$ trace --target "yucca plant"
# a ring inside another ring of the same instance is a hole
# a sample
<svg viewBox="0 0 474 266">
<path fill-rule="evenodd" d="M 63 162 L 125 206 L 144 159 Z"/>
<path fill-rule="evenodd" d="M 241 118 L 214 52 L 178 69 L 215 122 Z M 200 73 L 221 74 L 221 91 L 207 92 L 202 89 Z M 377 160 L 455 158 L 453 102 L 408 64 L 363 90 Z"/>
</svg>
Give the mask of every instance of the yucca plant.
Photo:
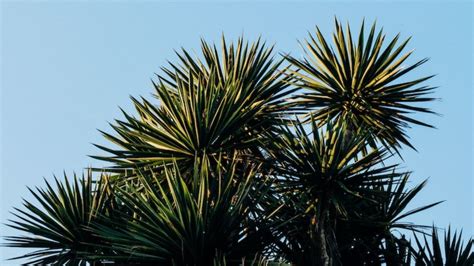
<svg viewBox="0 0 474 266">
<path fill-rule="evenodd" d="M 341 255 L 341 260 L 344 265 L 350 263 L 356 265 L 353 261 L 358 261 L 366 263 L 377 264 L 399 265 L 407 261 L 411 254 L 411 246 L 406 239 L 395 234 L 395 232 L 419 232 L 423 233 L 427 226 L 410 223 L 403 221 L 409 216 L 423 211 L 437 205 L 442 202 L 437 202 L 409 210 L 407 210 L 407 206 L 412 200 L 422 189 L 426 185 L 426 181 L 410 189 L 407 188 L 409 180 L 409 173 L 399 173 L 385 185 L 375 184 L 363 187 L 370 191 L 369 200 L 363 198 L 350 202 L 348 214 L 346 217 L 342 217 L 337 220 L 338 226 L 336 233 L 337 244 Z"/>
<path fill-rule="evenodd" d="M 299 69 L 295 72 L 299 79 L 296 85 L 306 91 L 297 97 L 300 107 L 314 109 L 310 113 L 321 125 L 328 121 L 339 120 L 344 122 L 350 130 L 356 130 L 360 128 L 370 129 L 371 135 L 368 143 L 375 148 L 379 142 L 387 148 L 398 150 L 402 144 L 415 148 L 409 141 L 405 131 L 411 124 L 433 127 L 426 123 L 408 116 L 411 112 L 432 113 L 430 109 L 415 104 L 431 101 L 435 98 L 427 96 L 432 92 L 433 87 L 421 84 L 433 76 L 428 76 L 407 81 L 406 75 L 427 61 L 423 59 L 407 66 L 403 65 L 413 52 L 403 52 L 410 38 L 398 45 L 399 35 L 393 38 L 388 44 L 384 45 L 385 37 L 381 29 L 377 34 L 375 22 L 366 38 L 363 22 L 357 39 L 353 39 L 349 24 L 344 31 L 342 24 L 336 20 L 336 29 L 333 35 L 334 45 L 331 46 L 317 27 L 315 35 L 310 34 L 309 39 L 304 42 L 306 57 L 301 60 L 288 55 L 287 59 Z"/>
<path fill-rule="evenodd" d="M 410 254 L 409 246 L 393 234 L 393 230 L 422 231 L 425 226 L 402 222 L 406 217 L 435 206 L 438 202 L 410 210 L 406 210 L 407 206 L 426 184 L 425 182 L 409 190 L 406 189 L 409 174 L 396 172 L 396 165 L 383 165 L 382 162 L 389 156 L 381 149 L 372 150 L 368 153 L 363 152 L 369 135 L 364 130 L 348 133 L 344 128 L 344 124 L 334 125 L 330 121 L 324 130 L 318 129 L 316 120 L 311 120 L 312 130 L 308 133 L 303 124 L 298 123 L 292 128 L 286 128 L 278 139 L 274 141 L 267 152 L 271 163 L 276 169 L 281 198 L 286 199 L 285 209 L 280 215 L 290 215 L 281 219 L 296 217 L 281 229 L 274 248 L 287 259 L 299 265 L 352 264 L 356 265 L 355 258 L 362 263 L 380 264 L 389 262 L 394 263 L 404 262 Z M 346 135 L 351 133 L 351 139 Z M 327 261 L 322 260 L 326 255 Z"/>
<path fill-rule="evenodd" d="M 38 250 L 12 259 L 28 259 L 30 264 L 77 264 L 85 262 L 93 262 L 102 255 L 110 251 L 103 245 L 103 240 L 89 231 L 89 225 L 99 220 L 101 215 L 106 215 L 111 209 L 112 192 L 107 175 L 101 175 L 99 179 L 94 181 L 90 170 L 81 178 L 75 175 L 71 184 L 66 174 L 62 183 L 55 176 L 56 190 L 52 187 L 50 183 L 46 181 L 46 189 L 38 188 L 29 190 L 37 201 L 39 206 L 25 199 L 23 205 L 26 210 L 15 208 L 14 216 L 18 219 L 11 222 L 7 225 L 29 235 L 6 237 L 8 247 L 34 248 Z"/>
<path fill-rule="evenodd" d="M 118 201 L 135 214 L 133 216 L 98 224 L 95 230 L 100 236 L 109 241 L 113 249 L 124 253 L 115 257 L 119 259 L 128 258 L 129 262 L 159 263 L 182 265 L 210 265 L 215 261 L 234 263 L 247 260 L 251 261 L 261 253 L 269 240 L 268 236 L 280 222 L 270 224 L 265 221 L 278 210 L 268 210 L 266 217 L 251 217 L 250 213 L 259 205 L 258 199 L 263 197 L 270 185 L 265 182 L 256 182 L 258 168 L 237 169 L 238 164 L 234 163 L 225 169 L 218 167 L 214 169 L 206 167 L 207 163 L 196 162 L 192 177 L 184 177 L 177 163 L 164 167 L 163 176 L 151 172 L 151 177 L 137 176 L 144 188 L 139 190 L 134 187 L 117 190 Z M 193 179 L 192 185 L 187 184 L 184 180 Z"/>
<path fill-rule="evenodd" d="M 444 236 L 444 240 L 439 238 L 437 228 L 432 226 L 431 241 L 427 239 L 426 235 L 423 235 L 424 243 L 423 245 L 417 235 L 414 236 L 417 245 L 418 251 L 414 253 L 414 261 L 417 266 L 463 266 L 474 265 L 474 239 L 470 238 L 464 245 L 463 241 L 462 232 L 452 234 L 451 228 L 450 226 Z"/>
<path fill-rule="evenodd" d="M 241 39 L 234 45 L 228 46 L 223 38 L 221 53 L 204 42 L 202 44 L 202 53 L 205 59 L 205 64 L 198 59 L 193 59 L 184 49 L 182 55 L 178 54 L 182 61 L 181 68 L 171 63 L 172 69 L 164 68 L 167 77 L 159 76 L 158 82 L 154 83 L 158 103 L 153 103 L 145 99 L 139 100 L 132 98 L 140 118 L 133 117 L 125 113 L 126 121 L 117 121 L 117 125 L 112 126 L 117 133 L 117 137 L 104 132 L 105 137 L 121 148 L 115 149 L 98 146 L 114 156 L 96 157 L 113 163 L 111 168 L 119 171 L 128 169 L 160 167 L 174 160 L 191 168 L 196 158 L 205 155 L 212 159 L 218 154 L 237 152 L 254 156 L 258 155 L 256 144 L 262 141 L 262 132 L 275 134 L 276 126 L 282 124 L 290 107 L 284 97 L 291 93 L 293 89 L 288 89 L 291 76 L 280 73 L 281 60 L 274 62 L 272 55 L 272 48 L 267 48 L 258 41 L 250 46 Z"/>
<path fill-rule="evenodd" d="M 125 119 L 116 121 L 112 126 L 116 134 L 102 132 L 116 147 L 97 146 L 108 154 L 94 157 L 110 164 L 95 169 L 105 173 L 95 182 L 90 172 L 81 179 L 58 181 L 56 190 L 47 181 L 45 189 L 30 190 L 40 205 L 25 201 L 24 209 L 15 209 L 16 218 L 9 225 L 29 235 L 7 237 L 7 246 L 37 249 L 20 257 L 39 264 L 199 265 L 271 265 L 281 263 L 301 265 L 408 265 L 413 262 L 419 265 L 473 265 L 472 239 L 463 247 L 460 235 L 446 235 L 444 254 L 437 234 L 433 232 L 431 248 L 425 239 L 425 248 L 415 235 L 415 241 L 404 238 L 408 231 L 426 235 L 426 227 L 405 221 L 412 215 L 434 206 L 439 202 L 413 209 L 407 207 L 424 186 L 425 182 L 409 188 L 409 173 L 399 171 L 396 164 L 386 163 L 394 151 L 400 154 L 403 146 L 412 147 L 405 130 L 412 124 L 431 126 L 412 117 L 410 113 L 433 113 L 428 107 L 418 105 L 434 100 L 429 95 L 434 88 L 422 84 L 432 76 L 410 79 L 406 75 L 424 63 L 425 59 L 403 68 L 411 52 L 404 53 L 408 40 L 398 45 L 398 35 L 385 46 L 382 31 L 376 34 L 375 23 L 366 37 L 363 22 L 357 39 L 337 21 L 332 47 L 319 30 L 306 41 L 307 56 L 301 60 L 287 55 L 275 60 L 272 50 L 259 40 L 251 45 L 242 39 L 230 44 L 223 37 L 220 49 L 203 41 L 200 55 L 194 58 L 184 49 L 178 54 L 179 62 L 169 64 L 153 83 L 156 100 L 132 98 L 138 115 L 123 112 Z"/>
</svg>

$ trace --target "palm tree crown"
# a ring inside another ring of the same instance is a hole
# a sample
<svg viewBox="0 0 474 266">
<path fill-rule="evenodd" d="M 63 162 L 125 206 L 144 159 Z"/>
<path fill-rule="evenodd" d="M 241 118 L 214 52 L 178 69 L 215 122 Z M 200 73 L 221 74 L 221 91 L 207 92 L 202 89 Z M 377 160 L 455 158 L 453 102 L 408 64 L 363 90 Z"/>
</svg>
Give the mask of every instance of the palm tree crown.
<svg viewBox="0 0 474 266">
<path fill-rule="evenodd" d="M 353 39 L 349 24 L 344 31 L 342 24 L 336 20 L 336 30 L 333 36 L 334 46 L 330 46 L 317 27 L 315 35 L 311 34 L 305 44 L 306 58 L 300 60 L 293 57 L 287 57 L 299 70 L 297 74 L 299 78 L 297 85 L 307 91 L 299 97 L 299 103 L 306 108 L 317 108 L 310 113 L 322 124 L 329 120 L 343 120 L 351 129 L 365 128 L 370 130 L 373 136 L 369 143 L 374 147 L 377 141 L 387 147 L 399 149 L 400 143 L 414 148 L 407 138 L 405 130 L 411 123 L 431 127 L 431 125 L 407 116 L 411 112 L 419 112 L 432 113 L 428 108 L 416 106 L 413 104 L 427 102 L 435 99 L 427 96 L 432 92 L 433 87 L 420 84 L 433 76 L 400 81 L 404 76 L 427 61 L 423 59 L 407 67 L 402 65 L 409 57 L 413 51 L 402 53 L 410 38 L 398 45 L 399 35 L 393 38 L 388 44 L 384 46 L 385 35 L 380 31 L 376 34 L 376 23 L 372 27 L 366 39 L 363 22 L 357 39 Z"/>
<path fill-rule="evenodd" d="M 272 262 L 298 265 L 411 265 L 473 265 L 474 255 L 472 238 L 463 246 L 460 234 L 446 233 L 443 253 L 436 229 L 406 221 L 411 215 L 435 206 L 438 202 L 415 208 L 408 208 L 413 198 L 425 187 L 426 182 L 409 187 L 411 173 L 400 171 L 398 165 L 388 163 L 394 152 L 401 154 L 402 144 L 413 148 L 405 130 L 412 124 L 432 126 L 412 117 L 410 113 L 433 113 L 430 109 L 419 105 L 434 100 L 428 96 L 434 88 L 421 84 L 432 76 L 408 79 L 404 75 L 425 63 L 425 58 L 407 67 L 402 67 L 412 52 L 402 53 L 409 40 L 397 45 L 398 35 L 385 45 L 382 31 L 376 34 L 375 23 L 366 38 L 363 23 L 357 39 L 336 20 L 333 46 L 329 45 L 319 29 L 306 42 L 306 57 L 301 60 L 287 55 L 278 60 L 273 54 L 273 48 L 258 40 L 251 45 L 241 38 L 234 44 L 222 38 L 221 49 L 202 41 L 200 57 L 193 57 L 184 49 L 178 54 L 179 62 L 169 64 L 153 83 L 155 99 L 131 98 L 138 115 L 123 112 L 124 118 L 111 125 L 115 133 L 101 132 L 115 147 L 98 146 L 108 155 L 93 157 L 110 164 L 97 170 L 101 173 L 96 178 L 91 170 L 81 178 L 57 180 L 55 189 L 46 181 L 46 189 L 30 190 L 39 206 L 25 200 L 23 209 L 15 208 L 15 219 L 8 225 L 28 235 L 7 237 L 7 246 L 37 249 L 20 257 L 36 264 L 203 265 L 267 265 Z M 411 241 L 405 236 L 415 234 Z"/>
</svg>

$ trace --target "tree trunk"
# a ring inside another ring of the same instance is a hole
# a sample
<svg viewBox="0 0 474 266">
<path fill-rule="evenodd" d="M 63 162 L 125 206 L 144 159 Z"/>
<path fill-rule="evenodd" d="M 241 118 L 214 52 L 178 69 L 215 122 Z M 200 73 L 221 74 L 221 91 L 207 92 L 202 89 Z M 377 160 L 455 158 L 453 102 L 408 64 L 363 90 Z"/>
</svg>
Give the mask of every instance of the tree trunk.
<svg viewBox="0 0 474 266">
<path fill-rule="evenodd" d="M 314 230 L 313 235 L 315 242 L 317 251 L 316 253 L 318 257 L 312 262 L 317 265 L 328 266 L 332 265 L 331 261 L 330 252 L 327 243 L 327 238 L 326 234 L 328 233 L 326 229 L 328 222 L 328 204 L 326 199 L 326 195 L 320 195 L 320 201 L 318 205 L 315 217 L 316 218 L 314 226 L 315 232 Z"/>
<path fill-rule="evenodd" d="M 325 266 L 329 266 L 330 264 L 330 259 L 327 246 L 326 237 L 325 227 L 326 225 L 326 211 L 324 211 L 320 214 L 322 214 L 318 223 L 318 233 L 317 231 L 318 236 L 320 259 L 320 265 Z"/>
</svg>

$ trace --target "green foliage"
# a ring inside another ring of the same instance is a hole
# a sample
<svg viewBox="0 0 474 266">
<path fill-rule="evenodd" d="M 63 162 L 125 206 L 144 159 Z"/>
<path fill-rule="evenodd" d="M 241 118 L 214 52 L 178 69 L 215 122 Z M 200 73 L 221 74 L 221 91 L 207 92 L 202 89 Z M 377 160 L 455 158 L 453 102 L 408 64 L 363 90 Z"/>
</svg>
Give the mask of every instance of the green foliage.
<svg viewBox="0 0 474 266">
<path fill-rule="evenodd" d="M 267 224 L 263 216 L 253 220 L 249 215 L 268 188 L 265 182 L 256 185 L 255 179 L 259 172 L 253 168 L 242 169 L 242 165 L 234 163 L 226 169 L 208 169 L 205 163 L 197 163 L 191 178 L 183 177 L 177 165 L 173 164 L 170 168 L 166 167 L 161 177 L 154 174 L 150 177 L 139 176 L 142 189 L 133 187 L 121 188 L 117 191 L 118 200 L 128 209 L 134 213 L 133 217 L 123 216 L 124 219 L 99 224 L 95 231 L 110 242 L 113 249 L 124 253 L 117 258 L 126 258 L 132 262 L 150 262 L 183 265 L 210 265 L 214 258 L 225 258 L 227 262 L 239 261 L 243 258 L 253 259 L 266 245 L 266 237 L 273 229 L 275 225 Z M 193 179 L 191 187 L 184 180 Z"/>
<path fill-rule="evenodd" d="M 103 174 L 97 182 L 92 181 L 92 172 L 88 171 L 85 177 L 79 178 L 74 174 L 72 185 L 65 174 L 63 184 L 55 177 L 56 190 L 46 181 L 46 189 L 37 188 L 36 190 L 28 189 L 39 203 L 39 207 L 24 199 L 23 205 L 27 211 L 15 208 L 17 220 L 10 222 L 9 226 L 29 234 L 31 236 L 11 236 L 6 238 L 9 247 L 35 248 L 39 250 L 27 254 L 13 259 L 24 258 L 29 259 L 31 264 L 45 264 L 56 263 L 60 264 L 71 263 L 79 263 L 85 260 L 94 261 L 86 256 L 92 254 L 99 255 L 107 251 L 101 244 L 103 240 L 91 233 L 87 226 L 97 221 L 99 216 L 105 214 L 110 210 L 111 192 L 107 176 Z"/>
<path fill-rule="evenodd" d="M 94 181 L 91 172 L 81 179 L 75 176 L 71 184 L 66 176 L 63 182 L 56 179 L 56 189 L 46 182 L 46 189 L 29 190 L 40 205 L 24 200 L 24 210 L 15 208 L 16 219 L 9 226 L 29 235 L 7 237 L 7 246 L 37 249 L 17 258 L 40 264 L 72 264 L 226 265 L 385 265 L 474 265 L 473 239 L 463 246 L 461 234 L 452 236 L 450 228 L 442 244 L 434 228 L 430 244 L 424 236 L 424 247 L 415 234 L 415 244 L 404 238 L 407 232 L 426 234 L 428 227 L 405 221 L 411 216 L 434 206 L 439 202 L 411 209 L 407 208 L 427 183 L 409 186 L 410 173 L 398 172 L 398 165 L 386 163 L 394 151 L 400 154 L 402 144 L 413 148 L 405 131 L 411 124 L 430 125 L 410 117 L 409 112 L 433 113 L 429 109 L 418 105 L 434 99 L 427 96 L 434 88 L 420 85 L 431 77 L 402 81 L 406 74 L 427 61 L 422 60 L 406 68 L 402 66 L 412 52 L 402 53 L 408 42 L 397 45 L 398 35 L 385 46 L 382 31 L 375 35 L 375 23 L 366 39 L 363 22 L 357 40 L 353 40 L 349 26 L 345 31 L 337 20 L 332 48 L 319 31 L 306 42 L 307 57 L 301 60 L 290 57 L 275 61 L 271 50 L 259 41 L 249 45 L 241 39 L 229 46 L 223 37 L 221 49 L 202 41 L 201 58 L 192 58 L 184 48 L 178 55 L 180 61 L 169 65 L 153 84 L 157 101 L 132 98 L 139 117 L 123 112 L 125 119 L 112 125 L 116 135 L 102 132 L 116 147 L 97 146 L 109 154 L 94 157 L 111 164 L 96 170 L 107 172 Z M 286 59 L 290 66 L 282 66 Z"/>
<path fill-rule="evenodd" d="M 369 262 L 372 264 L 377 264 L 388 263 L 388 265 L 395 265 L 407 260 L 410 256 L 410 245 L 403 237 L 399 237 L 393 232 L 402 230 L 409 231 L 424 232 L 422 231 L 428 227 L 402 221 L 409 216 L 418 213 L 434 206 L 441 202 L 438 202 L 410 210 L 406 210 L 408 205 L 412 200 L 421 190 L 426 185 L 426 181 L 410 189 L 406 188 L 410 177 L 408 173 L 399 173 L 395 179 L 390 179 L 388 184 L 384 185 L 377 184 L 373 185 L 369 185 L 366 189 L 371 190 L 370 200 L 356 200 L 351 203 L 347 217 L 338 220 L 339 229 L 336 233 L 337 244 L 341 253 L 342 264 L 344 265 L 353 261 Z"/>
<path fill-rule="evenodd" d="M 309 134 L 301 123 L 294 124 L 292 128 L 286 127 L 278 138 L 273 141 L 267 152 L 272 163 L 276 168 L 278 173 L 282 178 L 281 182 L 282 186 L 308 193 L 313 200 L 326 200 L 340 214 L 347 213 L 343 201 L 349 197 L 361 198 L 368 192 L 366 188 L 367 184 L 384 184 L 398 175 L 390 173 L 394 166 L 379 166 L 386 157 L 386 152 L 379 150 L 373 150 L 366 154 L 360 154 L 366 144 L 367 134 L 360 130 L 356 132 L 349 132 L 344 124 L 328 124 L 326 130 L 320 130 L 317 126 L 315 120 L 311 120 L 312 130 Z"/>
<path fill-rule="evenodd" d="M 287 201 L 288 210 L 283 210 L 282 215 L 300 215 L 281 228 L 277 238 L 282 241 L 275 244 L 277 252 L 292 261 L 296 260 L 302 265 L 318 264 L 313 254 L 317 253 L 319 242 L 315 240 L 320 229 L 314 226 L 324 217 L 327 221 L 325 231 L 334 231 L 335 239 L 326 239 L 329 247 L 334 246 L 333 256 L 338 257 L 344 265 L 357 257 L 361 261 L 375 263 L 383 263 L 386 257 L 384 253 L 387 245 L 391 244 L 396 245 L 398 240 L 390 231 L 395 229 L 418 230 L 421 226 L 400 222 L 403 218 L 431 207 L 439 203 L 435 203 L 408 211 L 404 211 L 408 204 L 423 187 L 425 182 L 410 190 L 405 190 L 409 174 L 396 172 L 396 165 L 382 165 L 387 153 L 381 150 L 373 150 L 368 153 L 363 152 L 369 135 L 363 131 L 351 132 L 344 129 L 344 124 L 334 125 L 329 121 L 326 130 L 319 130 L 315 120 L 311 120 L 312 132 L 308 133 L 300 122 L 293 125 L 292 130 L 288 128 L 273 142 L 268 151 L 269 159 L 279 175 L 278 185 Z"/>
<path fill-rule="evenodd" d="M 462 232 L 458 234 L 456 231 L 453 236 L 452 234 L 450 226 L 444 236 L 444 241 L 439 238 L 437 230 L 433 225 L 431 237 L 431 244 L 427 239 L 425 234 L 424 237 L 424 246 L 415 234 L 415 238 L 418 248 L 418 252 L 414 254 L 416 265 L 439 266 L 467 266 L 474 265 L 474 239 L 470 238 L 467 242 L 465 246 L 462 242 Z"/>
<path fill-rule="evenodd" d="M 317 108 L 310 113 L 322 124 L 332 120 L 341 120 L 351 129 L 365 128 L 370 129 L 372 136 L 369 143 L 375 148 L 377 140 L 388 148 L 400 149 L 400 143 L 412 147 L 405 132 L 410 123 L 431 127 L 430 125 L 406 115 L 412 112 L 432 113 L 428 108 L 418 107 L 413 104 L 427 102 L 435 99 L 425 96 L 433 91 L 432 87 L 419 85 L 424 81 L 428 80 L 431 76 L 408 81 L 398 81 L 404 76 L 427 61 L 423 59 L 407 67 L 402 65 L 413 52 L 402 53 L 408 43 L 409 39 L 397 46 L 399 35 L 392 39 L 388 45 L 384 46 L 385 35 L 380 31 L 375 35 L 376 26 L 374 22 L 367 39 L 364 30 L 364 22 L 362 24 L 358 38 L 353 40 L 349 24 L 344 32 L 342 24 L 336 20 L 336 29 L 333 35 L 334 46 L 329 45 L 318 27 L 315 36 L 310 34 L 306 43 L 306 58 L 301 60 L 291 57 L 287 59 L 297 67 L 299 80 L 296 85 L 308 91 L 298 96 L 299 104 L 305 108 Z"/>
<path fill-rule="evenodd" d="M 286 113 L 290 107 L 283 98 L 293 91 L 288 89 L 290 77 L 277 70 L 283 61 L 273 62 L 272 49 L 268 49 L 258 41 L 250 47 L 240 38 L 235 49 L 233 45 L 227 46 L 223 38 L 221 54 L 214 48 L 203 42 L 202 47 L 205 63 L 193 58 L 184 50 L 182 55 L 178 54 L 181 59 L 182 68 L 171 64 L 171 69 L 164 69 L 168 76 L 159 78 L 159 83 L 153 83 L 160 105 L 155 105 L 144 99 L 140 100 L 132 99 L 141 118 L 135 118 L 125 113 L 126 121 L 117 121 L 117 125 L 112 126 L 119 136 L 116 137 L 104 132 L 105 137 L 121 148 L 116 150 L 100 146 L 100 148 L 114 155 L 110 157 L 95 157 L 115 163 L 112 168 L 119 170 L 149 167 L 159 167 L 174 160 L 180 160 L 180 164 L 192 168 L 195 158 L 206 156 L 212 159 L 218 154 L 227 153 L 256 154 L 255 144 L 262 141 L 262 133 L 273 134 L 284 118 Z"/>
</svg>

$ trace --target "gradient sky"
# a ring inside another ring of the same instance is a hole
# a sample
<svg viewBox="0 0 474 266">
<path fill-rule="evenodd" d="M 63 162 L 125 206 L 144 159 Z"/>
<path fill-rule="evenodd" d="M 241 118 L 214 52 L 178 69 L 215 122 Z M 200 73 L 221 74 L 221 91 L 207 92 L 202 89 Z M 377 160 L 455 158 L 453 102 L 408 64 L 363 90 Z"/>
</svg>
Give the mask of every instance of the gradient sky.
<svg viewBox="0 0 474 266">
<path fill-rule="evenodd" d="M 271 44 L 276 44 L 276 52 L 290 52 L 297 57 L 303 54 L 296 40 L 302 40 L 317 24 L 326 35 L 332 31 L 334 15 L 356 29 L 364 17 L 370 23 L 376 19 L 390 38 L 400 31 L 403 37 L 414 36 L 407 49 L 416 49 L 411 62 L 428 56 L 431 60 L 414 72 L 412 77 L 437 74 L 428 84 L 439 87 L 434 95 L 442 99 L 428 105 L 443 116 L 428 115 L 416 116 L 435 125 L 437 130 L 414 126 L 408 133 L 418 152 L 405 148 L 402 152 L 404 158 L 403 169 L 413 171 L 412 184 L 416 184 L 429 177 L 428 185 L 413 202 L 412 208 L 440 200 L 447 200 L 443 204 L 410 218 L 413 222 L 444 227 L 450 224 L 468 235 L 473 235 L 473 78 L 473 56 L 472 21 L 473 5 L 470 1 L 447 4 L 426 2 L 412 3 L 387 1 L 367 2 L 311 3 L 307 2 L 187 3 L 154 3 L 150 2 L 130 3 L 119 1 L 92 3 L 86 1 L 63 3 L 48 1 L 16 3 L 12 1 L 1 3 L 1 131 L 0 222 L 4 223 L 13 216 L 9 213 L 13 206 L 20 207 L 22 198 L 32 199 L 25 186 L 43 186 L 43 177 L 51 179 L 54 174 L 81 172 L 85 167 L 103 165 L 86 156 L 101 154 L 91 143 L 107 144 L 96 129 L 111 131 L 108 122 L 121 117 L 118 106 L 132 111 L 129 95 L 150 97 L 152 90 L 150 79 L 168 59 L 175 60 L 173 49 L 185 48 L 198 51 L 201 36 L 209 41 L 218 41 L 222 33 L 233 40 L 242 34 L 251 41 L 260 35 Z M 0 264 L 5 264 L 4 259 L 23 253 L 15 249 L 0 247 Z M 1 224 L 0 235 L 10 235 L 18 233 Z"/>
</svg>

